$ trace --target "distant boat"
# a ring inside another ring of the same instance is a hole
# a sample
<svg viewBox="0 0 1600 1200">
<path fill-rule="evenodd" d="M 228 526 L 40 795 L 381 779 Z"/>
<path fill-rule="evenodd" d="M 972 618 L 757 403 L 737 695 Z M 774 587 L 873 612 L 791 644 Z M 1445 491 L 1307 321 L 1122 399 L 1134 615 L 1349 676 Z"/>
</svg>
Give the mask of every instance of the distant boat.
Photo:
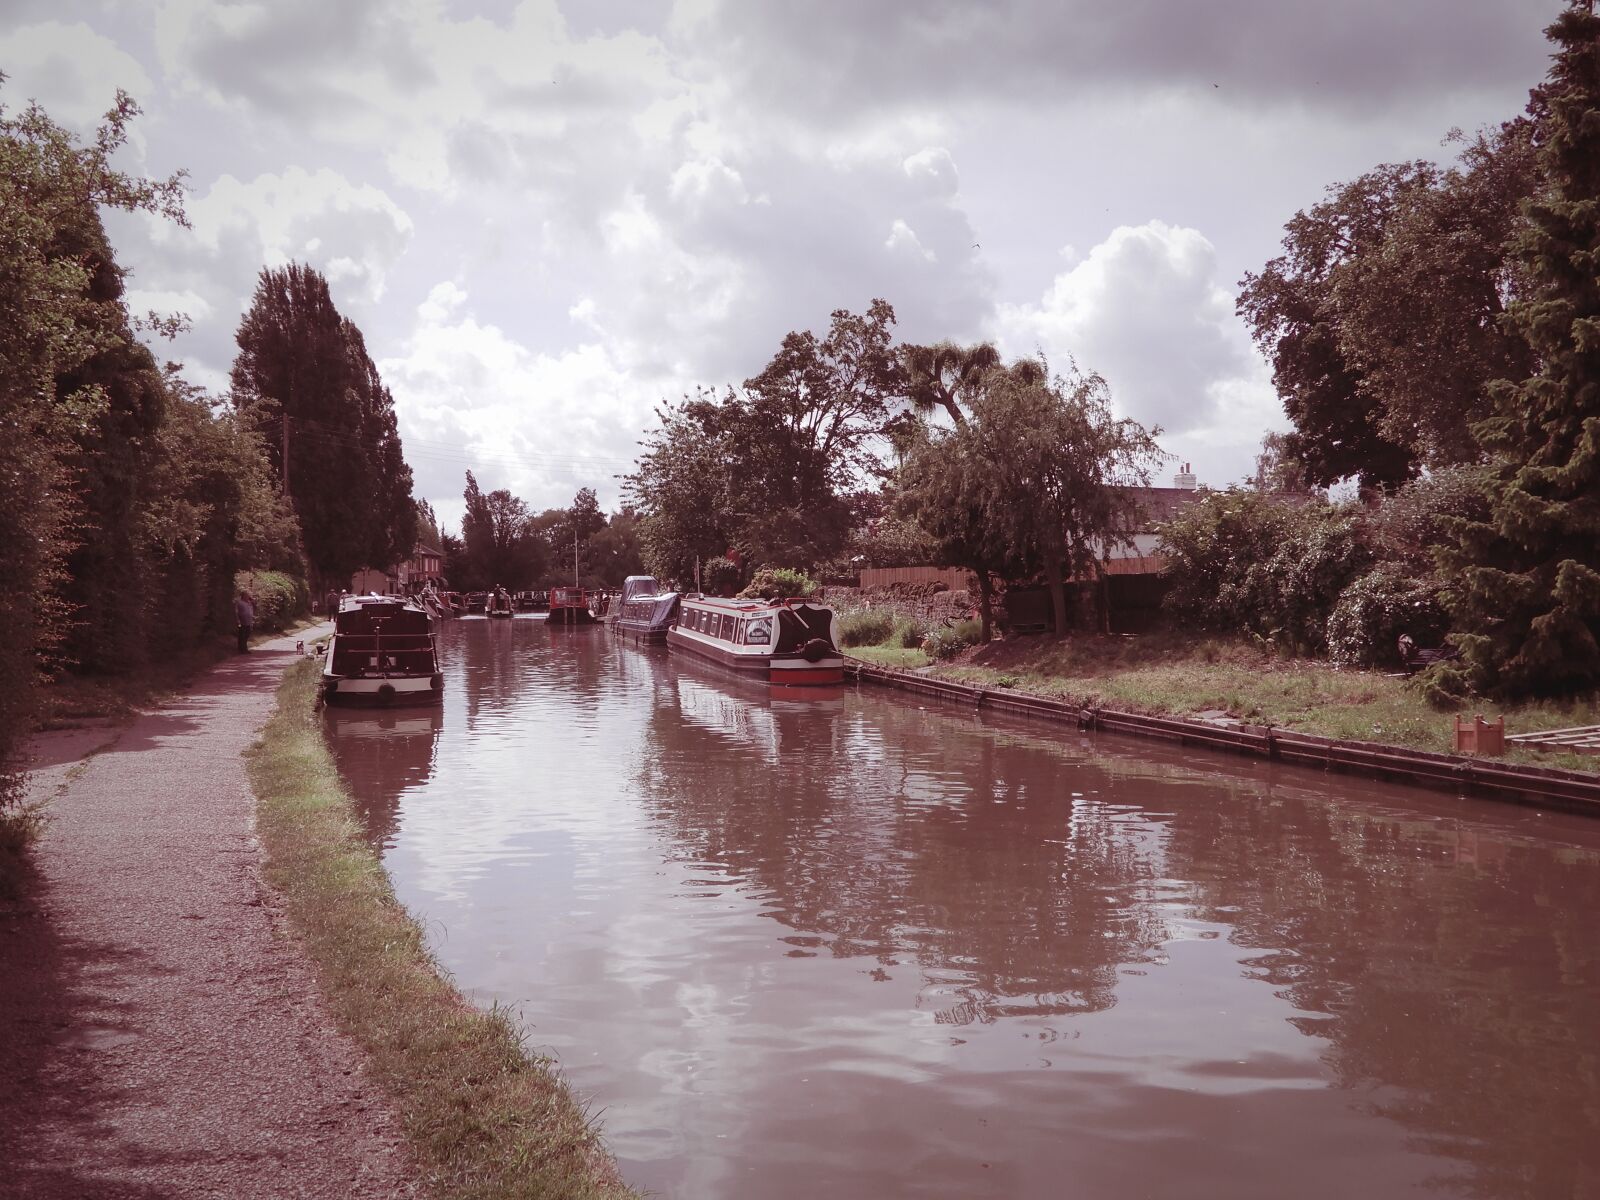
<svg viewBox="0 0 1600 1200">
<path fill-rule="evenodd" d="M 438 667 L 435 637 L 428 612 L 414 602 L 394 597 L 368 595 L 345 597 L 335 618 L 335 630 L 326 647 L 320 687 L 322 698 L 328 704 L 382 706 L 440 702 L 443 679 Z"/>
<path fill-rule="evenodd" d="M 625 580 L 618 605 L 618 613 L 612 623 L 618 631 L 646 642 L 666 642 L 667 634 L 677 615 L 680 603 L 680 593 L 662 591 L 659 583 L 654 576 L 630 576 Z"/>
<path fill-rule="evenodd" d="M 583 588 L 554 588 L 550 593 L 548 624 L 553 625 L 591 625 L 597 622 L 591 610 L 589 595 Z"/>
<path fill-rule="evenodd" d="M 827 606 L 802 599 L 778 600 L 746 600 L 683 596 L 674 625 L 667 632 L 667 642 L 674 651 L 693 654 L 744 675 L 782 686 L 829 686 L 843 683 L 843 659 L 837 647 L 835 615 Z"/>
<path fill-rule="evenodd" d="M 511 596 L 502 589 L 488 594 L 485 606 L 486 615 L 492 618 L 510 618 L 514 616 L 514 606 Z"/>
</svg>

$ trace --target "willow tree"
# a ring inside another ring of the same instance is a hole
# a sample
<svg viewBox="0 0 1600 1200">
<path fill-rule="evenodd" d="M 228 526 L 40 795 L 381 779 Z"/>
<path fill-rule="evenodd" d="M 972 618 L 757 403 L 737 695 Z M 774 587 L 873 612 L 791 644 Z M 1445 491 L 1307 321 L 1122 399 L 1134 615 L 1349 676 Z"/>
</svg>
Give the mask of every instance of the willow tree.
<svg viewBox="0 0 1600 1200">
<path fill-rule="evenodd" d="M 1547 189 L 1525 206 L 1525 225 L 1516 247 L 1529 281 L 1527 293 L 1508 311 L 1508 322 L 1532 347 L 1540 368 L 1521 382 L 1501 381 L 1490 390 L 1495 412 L 1475 427 L 1475 435 L 1492 457 L 1487 521 L 1460 521 L 1459 546 L 1446 556 L 1458 582 L 1446 595 L 1463 634 L 1458 641 L 1485 683 L 1510 694 L 1576 692 L 1600 685 L 1600 272 L 1595 265 L 1600 239 L 1600 21 L 1588 0 L 1576 0 L 1546 32 L 1559 48 L 1549 77 L 1536 98 L 1546 104 L 1539 153 Z"/>
<path fill-rule="evenodd" d="M 1129 540 L 1142 511 L 1132 486 L 1148 486 L 1152 471 L 1164 457 L 1149 430 L 1133 420 L 1114 416 L 1105 379 L 1094 373 L 1047 377 L 1041 365 L 1025 360 L 1020 366 L 991 378 L 958 435 L 977 472 L 975 497 L 995 548 L 1010 556 L 1038 561 L 1049 587 L 1056 631 L 1063 635 L 1069 624 L 1064 587 L 1069 579 L 1091 577 L 1111 547 Z"/>
</svg>

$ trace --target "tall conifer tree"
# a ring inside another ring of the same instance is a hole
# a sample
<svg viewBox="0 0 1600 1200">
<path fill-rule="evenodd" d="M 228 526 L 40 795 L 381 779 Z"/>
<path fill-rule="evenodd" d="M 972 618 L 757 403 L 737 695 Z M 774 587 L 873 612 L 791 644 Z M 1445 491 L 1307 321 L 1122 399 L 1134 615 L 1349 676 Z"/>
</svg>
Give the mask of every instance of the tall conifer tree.
<svg viewBox="0 0 1600 1200">
<path fill-rule="evenodd" d="M 280 270 L 263 269 L 251 306 L 235 335 L 240 350 L 232 369 L 233 398 L 241 414 L 260 433 L 299 518 L 306 554 L 320 587 L 343 582 L 360 567 L 389 568 L 412 552 L 416 529 L 411 497 L 411 473 L 403 460 L 390 396 L 366 350 L 359 329 L 337 312 L 325 278 L 308 266 L 294 263 Z"/>
<path fill-rule="evenodd" d="M 1508 310 L 1507 320 L 1530 344 L 1540 365 L 1535 375 L 1519 383 L 1500 381 L 1491 389 L 1495 412 L 1473 430 L 1492 458 L 1489 477 L 1491 515 L 1486 523 L 1461 522 L 1459 547 L 1445 558 L 1458 574 L 1450 599 L 1464 650 L 1486 683 L 1507 694 L 1570 693 L 1600 684 L 1600 22 L 1589 0 L 1575 0 L 1546 32 L 1559 48 L 1539 99 L 1547 105 L 1539 152 L 1548 186 L 1526 209 L 1527 223 L 1516 247 L 1530 274 L 1530 292 Z"/>
</svg>

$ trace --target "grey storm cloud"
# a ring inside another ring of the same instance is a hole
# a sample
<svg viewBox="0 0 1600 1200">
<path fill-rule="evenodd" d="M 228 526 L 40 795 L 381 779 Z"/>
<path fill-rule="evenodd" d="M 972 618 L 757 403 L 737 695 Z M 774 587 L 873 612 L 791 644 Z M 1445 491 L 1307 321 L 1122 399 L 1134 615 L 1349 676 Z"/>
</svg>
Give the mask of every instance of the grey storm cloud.
<svg viewBox="0 0 1600 1200">
<path fill-rule="evenodd" d="M 1547 50 L 1540 31 L 1561 9 L 1556 0 L 1533 6 L 1526 0 L 1295 0 L 1135 0 L 1111 5 L 1095 0 L 998 0 L 978 6 L 965 0 L 932 0 L 914 5 L 835 0 L 796 4 L 775 0 L 723 0 L 695 31 L 716 47 L 719 63 L 740 63 L 748 88 L 787 103 L 799 97 L 840 114 L 862 104 L 933 103 L 957 96 L 1060 97 L 1112 88 L 1216 90 L 1224 101 L 1283 101 L 1361 111 L 1379 110 L 1412 97 L 1530 82 L 1544 74 Z"/>
</svg>

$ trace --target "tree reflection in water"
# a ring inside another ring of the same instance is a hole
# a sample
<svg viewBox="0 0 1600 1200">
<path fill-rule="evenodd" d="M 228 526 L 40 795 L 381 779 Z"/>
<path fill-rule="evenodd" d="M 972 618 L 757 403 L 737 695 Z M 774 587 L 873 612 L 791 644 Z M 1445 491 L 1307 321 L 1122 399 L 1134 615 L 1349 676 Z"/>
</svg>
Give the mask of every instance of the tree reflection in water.
<svg viewBox="0 0 1600 1200">
<path fill-rule="evenodd" d="M 1497 835 L 1491 810 L 1480 804 L 1418 795 L 1418 814 L 1359 801 L 1360 782 L 1340 780 L 1336 789 L 1230 780 L 1224 765 L 1206 776 L 1002 726 L 974 736 L 952 735 L 952 713 L 899 703 L 788 702 L 683 668 L 648 721 L 655 747 L 640 766 L 638 793 L 663 818 L 686 858 L 722 863 L 759 887 L 791 953 L 871 957 L 881 973 L 914 968 L 923 977 L 917 1005 L 952 1027 L 1011 1018 L 1070 1018 L 1113 1006 L 1121 975 L 1163 962 L 1175 918 L 1227 927 L 1232 945 L 1252 951 L 1243 968 L 1296 1010 L 1289 1023 L 1326 1044 L 1320 1055 L 1335 1085 L 1352 1093 L 1351 1104 L 1411 1131 L 1414 1149 L 1460 1168 L 1433 1183 L 1446 1191 L 1490 1197 L 1600 1196 L 1600 862 L 1594 843 L 1557 851 L 1509 830 Z M 1150 787 L 1152 803 L 1127 803 L 1139 780 L 1164 775 L 1171 786 Z M 819 745 L 838 770 L 817 771 Z"/>
<path fill-rule="evenodd" d="M 1062 750 L 1031 739 L 949 740 L 947 716 L 906 706 L 875 707 L 870 716 L 838 699 L 793 698 L 676 664 L 678 688 L 649 718 L 657 749 L 644 757 L 638 780 L 639 795 L 662 814 L 689 858 L 720 862 L 759 885 L 769 897 L 765 914 L 787 927 L 791 953 L 873 957 L 881 970 L 916 969 L 925 979 L 918 1005 L 944 1024 L 987 1023 L 1006 1016 L 1054 1017 L 1096 1011 L 1112 1005 L 1119 966 L 1153 960 L 1169 931 L 1145 902 L 1159 873 L 1161 826 L 1061 786 Z M 1080 787 L 1097 779 L 1097 768 L 1074 754 L 1070 779 Z M 814 770 L 820 760 L 844 769 Z M 747 752 L 723 753 L 733 743 Z"/>
<path fill-rule="evenodd" d="M 1466 1174 L 1445 1182 L 1468 1194 L 1497 1197 L 1600 1196 L 1600 932 L 1600 852 L 1582 846 L 1557 849 L 1483 825 L 1483 805 L 1457 805 L 1471 824 L 1344 805 L 1301 786 L 1268 787 L 1256 802 L 1230 806 L 1174 823 L 1167 850 L 1173 873 L 1200 881 L 1197 909 L 1202 916 L 1233 925 L 1232 942 L 1261 952 L 1248 961 L 1252 974 L 1303 1013 L 1293 1024 L 1328 1043 L 1322 1058 L 1339 1086 L 1365 1096 L 1359 1103 L 1413 1131 L 1423 1152 L 1459 1162 Z"/>
</svg>

